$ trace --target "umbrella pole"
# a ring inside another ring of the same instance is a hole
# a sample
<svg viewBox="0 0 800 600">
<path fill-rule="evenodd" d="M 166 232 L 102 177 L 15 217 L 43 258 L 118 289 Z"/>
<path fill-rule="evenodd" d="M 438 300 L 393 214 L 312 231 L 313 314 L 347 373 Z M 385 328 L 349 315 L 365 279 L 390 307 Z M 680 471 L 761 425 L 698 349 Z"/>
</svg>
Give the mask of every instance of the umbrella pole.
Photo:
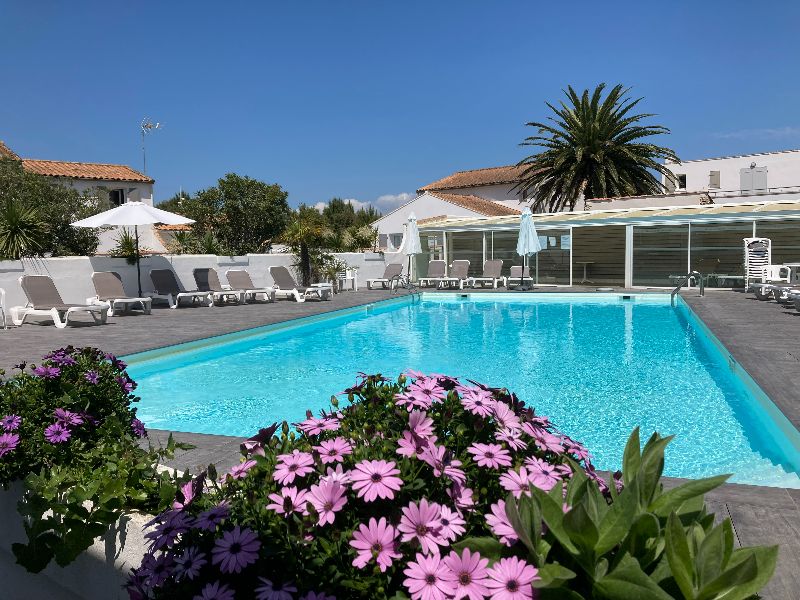
<svg viewBox="0 0 800 600">
<path fill-rule="evenodd" d="M 137 273 L 138 293 L 138 297 L 142 297 L 141 281 L 140 264 L 139 241 L 138 229 L 138 225 L 135 225 L 135 234 L 136 256 Z"/>
</svg>

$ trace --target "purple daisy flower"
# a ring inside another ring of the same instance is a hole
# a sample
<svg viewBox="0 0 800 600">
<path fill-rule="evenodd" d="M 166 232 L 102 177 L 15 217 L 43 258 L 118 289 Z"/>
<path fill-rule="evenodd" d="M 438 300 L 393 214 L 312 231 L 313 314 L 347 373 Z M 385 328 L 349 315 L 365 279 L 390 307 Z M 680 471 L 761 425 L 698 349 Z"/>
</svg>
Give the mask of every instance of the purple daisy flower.
<svg viewBox="0 0 800 600">
<path fill-rule="evenodd" d="M 56 422 L 45 429 L 44 437 L 49 442 L 54 444 L 67 442 L 71 436 L 71 432 L 61 422 Z"/>
<path fill-rule="evenodd" d="M 115 377 L 115 381 L 120 385 L 124 392 L 129 393 L 133 390 L 135 386 L 134 386 L 133 382 L 126 377 L 119 376 Z"/>
<path fill-rule="evenodd" d="M 59 376 L 61 371 L 58 367 L 43 365 L 33 368 L 33 374 L 38 377 L 45 379 L 53 379 Z"/>
<path fill-rule="evenodd" d="M 227 504 L 223 502 L 214 507 L 199 514 L 195 523 L 195 527 L 203 530 L 212 531 L 224 520 L 229 516 L 229 508 Z"/>
<path fill-rule="evenodd" d="M 145 437 L 147 434 L 146 429 L 143 423 L 138 418 L 134 418 L 131 422 L 131 428 L 134 434 L 135 435 L 140 438 Z"/>
<path fill-rule="evenodd" d="M 223 584 L 218 581 L 208 584 L 204 587 L 200 594 L 193 597 L 193 600 L 234 600 L 234 592 L 229 588 L 227 584 Z"/>
<path fill-rule="evenodd" d="M 212 564 L 220 564 L 220 570 L 224 573 L 239 573 L 244 568 L 256 561 L 261 544 L 256 534 L 249 529 L 237 526 L 231 531 L 225 532 L 222 538 L 217 540 L 212 553 Z"/>
<path fill-rule="evenodd" d="M 20 425 L 22 420 L 20 416 L 14 414 L 10 414 L 0 418 L 0 428 L 4 429 L 5 431 L 10 432 L 16 430 Z"/>
<path fill-rule="evenodd" d="M 87 382 L 94 385 L 98 383 L 99 379 L 99 373 L 95 371 L 92 370 L 85 372 L 84 377 Z"/>
<path fill-rule="evenodd" d="M 198 576 L 202 567 L 208 563 L 204 554 L 200 552 L 197 547 L 190 547 L 184 551 L 183 555 L 175 559 L 176 566 L 175 569 L 176 579 L 180 580 L 185 577 L 191 580 Z"/>
<path fill-rule="evenodd" d="M 76 360 L 71 356 L 67 354 L 62 353 L 58 353 L 50 357 L 50 361 L 60 366 L 69 366 L 77 364 Z"/>
<path fill-rule="evenodd" d="M 61 423 L 66 426 L 74 426 L 82 424 L 84 421 L 83 417 L 77 413 L 62 408 L 58 408 L 53 412 L 57 422 Z"/>
<path fill-rule="evenodd" d="M 19 435 L 12 433 L 4 433 L 0 435 L 0 458 L 16 449 L 18 445 L 19 441 Z"/>
</svg>

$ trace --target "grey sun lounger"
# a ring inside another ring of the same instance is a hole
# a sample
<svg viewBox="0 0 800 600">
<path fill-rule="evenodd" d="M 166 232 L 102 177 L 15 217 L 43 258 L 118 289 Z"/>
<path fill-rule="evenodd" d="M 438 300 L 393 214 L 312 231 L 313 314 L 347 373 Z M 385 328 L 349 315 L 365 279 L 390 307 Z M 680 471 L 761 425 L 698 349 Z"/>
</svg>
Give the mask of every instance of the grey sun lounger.
<svg viewBox="0 0 800 600">
<path fill-rule="evenodd" d="M 238 290 L 226 289 L 223 288 L 215 269 L 211 268 L 194 268 L 193 275 L 198 290 L 204 292 L 210 293 L 214 301 L 224 302 L 229 300 L 234 301 L 238 304 L 244 303 L 244 294 Z"/>
<path fill-rule="evenodd" d="M 119 273 L 113 272 L 94 272 L 92 275 L 92 281 L 97 295 L 92 298 L 87 299 L 87 304 L 105 305 L 109 307 L 110 312 L 113 316 L 117 308 L 121 306 L 126 311 L 130 305 L 139 305 L 144 314 L 150 314 L 152 299 L 148 297 L 142 298 L 128 296 L 125 291 Z"/>
<path fill-rule="evenodd" d="M 331 300 L 331 292 L 330 288 L 303 287 L 298 285 L 286 267 L 282 266 L 272 266 L 269 270 L 275 284 L 275 291 L 276 297 L 288 298 L 292 298 L 299 302 L 303 302 L 308 299 Z"/>
<path fill-rule="evenodd" d="M 440 282 L 446 275 L 446 262 L 443 260 L 431 260 L 428 264 L 428 273 L 426 277 L 419 278 L 419 283 L 420 287 L 438 286 Z"/>
<path fill-rule="evenodd" d="M 12 321 L 18 326 L 22 325 L 28 316 L 43 316 L 51 318 L 57 328 L 65 328 L 69 323 L 72 316 L 78 313 L 87 313 L 91 315 L 95 323 L 106 323 L 109 309 L 109 305 L 94 305 L 68 304 L 64 302 L 50 277 L 37 275 L 26 275 L 19 278 L 20 285 L 27 298 L 27 305 L 14 307 L 10 309 Z"/>
<path fill-rule="evenodd" d="M 165 300 L 172 309 L 178 308 L 181 299 L 189 299 L 192 304 L 199 302 L 203 303 L 210 307 L 213 306 L 213 298 L 211 293 L 207 291 L 182 291 L 175 276 L 174 272 L 170 269 L 155 269 L 150 271 L 150 277 L 156 291 L 150 295 L 153 300 Z"/>
<path fill-rule="evenodd" d="M 387 264 L 382 278 L 367 279 L 367 289 L 372 289 L 379 283 L 382 289 L 393 288 L 397 285 L 399 277 L 402 275 L 403 267 L 403 263 Z"/>
<path fill-rule="evenodd" d="M 468 280 L 468 285 L 476 288 L 479 283 L 481 287 L 486 287 L 487 283 L 489 285 L 494 289 L 498 288 L 498 283 L 504 282 L 504 279 L 501 273 L 503 264 L 502 259 L 485 260 L 483 267 L 483 273 L 481 277 L 470 277 Z"/>
<path fill-rule="evenodd" d="M 274 302 L 276 294 L 273 287 L 258 288 L 254 285 L 250 275 L 246 270 L 227 270 L 226 277 L 232 290 L 238 291 L 242 296 L 245 302 L 250 301 L 256 301 L 259 295 L 264 295 L 267 302 Z"/>
<path fill-rule="evenodd" d="M 451 265 L 451 269 L 450 276 L 440 278 L 438 283 L 440 287 L 448 286 L 449 287 L 456 286 L 460 289 L 463 289 L 465 283 L 468 279 L 468 272 L 470 264 L 470 260 L 454 260 Z"/>
<path fill-rule="evenodd" d="M 520 264 L 516 266 L 511 266 L 509 276 L 505 278 L 505 286 L 509 288 L 520 285 L 521 278 L 524 286 L 525 283 L 533 283 L 533 279 L 530 276 L 528 269 L 525 269 L 525 273 L 523 277 L 523 268 Z"/>
</svg>

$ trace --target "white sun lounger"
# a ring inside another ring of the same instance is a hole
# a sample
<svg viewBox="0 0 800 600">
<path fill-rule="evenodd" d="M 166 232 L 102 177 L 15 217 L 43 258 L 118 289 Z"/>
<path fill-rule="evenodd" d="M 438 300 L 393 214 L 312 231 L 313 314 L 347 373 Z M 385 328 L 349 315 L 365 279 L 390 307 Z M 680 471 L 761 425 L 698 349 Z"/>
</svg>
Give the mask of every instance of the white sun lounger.
<svg viewBox="0 0 800 600">
<path fill-rule="evenodd" d="M 240 304 L 244 303 L 244 294 L 238 290 L 224 289 L 221 284 L 216 270 L 212 268 L 195 268 L 193 271 L 193 276 L 199 291 L 208 292 L 211 294 L 214 301 L 218 301 L 223 303 L 230 300 Z"/>
<path fill-rule="evenodd" d="M 232 290 L 235 290 L 242 294 L 245 302 L 250 301 L 256 301 L 259 295 L 264 296 L 267 302 L 275 302 L 276 293 L 273 287 L 258 288 L 253 284 L 250 274 L 245 270 L 227 270 L 226 277 Z"/>
<path fill-rule="evenodd" d="M 182 291 L 180 287 L 173 271 L 169 269 L 155 269 L 150 271 L 150 277 L 155 289 L 154 293 L 150 295 L 152 299 L 165 300 L 172 309 L 178 308 L 181 299 L 189 299 L 192 304 L 199 302 L 203 303 L 210 307 L 213 306 L 213 297 L 211 293 L 207 291 Z"/>
<path fill-rule="evenodd" d="M 87 304 L 105 305 L 109 307 L 111 315 L 115 314 L 116 309 L 120 306 L 125 310 L 131 305 L 139 305 L 144 314 L 151 314 L 152 298 L 145 298 L 131 297 L 126 294 L 119 273 L 113 272 L 94 272 L 92 275 L 92 280 L 96 293 L 94 297 L 87 299 Z"/>
<path fill-rule="evenodd" d="M 367 285 L 367 289 L 373 289 L 378 284 L 380 284 L 382 289 L 393 288 L 398 284 L 398 278 L 402 275 L 403 267 L 401 263 L 387 264 L 382 278 L 368 279 L 366 283 Z"/>
<path fill-rule="evenodd" d="M 332 293 L 330 287 L 310 287 L 308 288 L 298 285 L 286 267 L 282 266 L 272 266 L 269 270 L 275 284 L 275 291 L 276 297 L 287 298 L 292 298 L 299 302 L 303 302 L 308 299 L 330 300 Z"/>
<path fill-rule="evenodd" d="M 451 287 L 456 286 L 460 289 L 463 289 L 468 279 L 468 272 L 470 264 L 470 260 L 454 260 L 451 265 L 450 272 L 450 276 L 443 277 L 439 279 L 438 284 L 439 287 Z"/>
<path fill-rule="evenodd" d="M 426 277 L 419 278 L 419 287 L 425 287 L 438 286 L 440 282 L 446 275 L 446 262 L 443 260 L 431 260 L 428 264 L 428 273 Z"/>
<path fill-rule="evenodd" d="M 79 313 L 87 313 L 91 315 L 95 323 L 106 323 L 109 309 L 109 305 L 92 305 L 68 304 L 64 302 L 50 277 L 37 275 L 26 275 L 19 278 L 19 283 L 27 298 L 28 302 L 26 306 L 18 306 L 10 308 L 11 318 L 15 325 L 21 326 L 29 316 L 42 316 L 51 318 L 57 328 L 66 328 L 72 316 Z"/>
<path fill-rule="evenodd" d="M 520 280 L 522 280 L 523 284 L 527 283 L 532 284 L 533 280 L 526 269 L 523 277 L 523 267 L 519 265 L 516 266 L 510 266 L 510 275 L 504 279 L 505 286 L 510 289 L 512 287 L 520 285 Z"/>
<path fill-rule="evenodd" d="M 6 317 L 5 310 L 5 296 L 6 294 L 4 289 L 0 287 L 0 317 L 2 317 L 2 328 L 7 329 Z"/>
<path fill-rule="evenodd" d="M 501 274 L 503 261 L 499 259 L 485 261 L 483 267 L 483 273 L 481 277 L 470 277 L 467 283 L 472 287 L 476 287 L 479 283 L 481 287 L 485 287 L 488 283 L 494 290 L 498 287 L 498 283 L 505 281 Z"/>
</svg>

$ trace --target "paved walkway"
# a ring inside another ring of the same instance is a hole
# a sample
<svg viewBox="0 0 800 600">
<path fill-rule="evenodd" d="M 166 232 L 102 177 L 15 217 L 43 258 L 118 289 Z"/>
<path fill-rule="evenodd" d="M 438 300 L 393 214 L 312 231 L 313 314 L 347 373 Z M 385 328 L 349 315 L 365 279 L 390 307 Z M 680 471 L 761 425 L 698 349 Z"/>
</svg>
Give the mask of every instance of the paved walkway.
<svg viewBox="0 0 800 600">
<path fill-rule="evenodd" d="M 208 308 L 154 309 L 151 316 L 112 316 L 106 326 L 77 326 L 62 330 L 49 326 L 28 325 L 0 332 L 0 368 L 9 369 L 21 360 L 36 361 L 49 350 L 70 344 L 78 346 L 91 345 L 122 355 L 218 335 L 305 316 L 369 303 L 392 297 L 388 291 L 337 294 L 332 301 L 297 303 L 282 300 L 272 306 L 265 304 Z M 726 346 L 733 356 L 752 376 L 796 426 L 800 426 L 800 396 L 791 382 L 800 381 L 800 314 L 773 303 L 762 303 L 742 293 L 710 290 L 704 298 L 696 298 L 696 292 L 688 291 L 681 295 Z M 718 514 L 732 519 L 739 545 L 781 544 L 778 572 L 761 597 L 778 600 L 800 598 L 800 491 L 730 484 L 708 495 L 710 507 Z M 171 467 L 194 470 L 213 462 L 221 472 L 239 461 L 238 447 L 242 439 L 215 435 L 175 433 L 176 440 L 193 444 L 197 448 L 187 452 L 179 451 Z M 153 431 L 150 439 L 156 443 L 163 443 L 170 432 Z M 586 291 L 561 289 L 537 289 L 541 292 Z"/>
</svg>

